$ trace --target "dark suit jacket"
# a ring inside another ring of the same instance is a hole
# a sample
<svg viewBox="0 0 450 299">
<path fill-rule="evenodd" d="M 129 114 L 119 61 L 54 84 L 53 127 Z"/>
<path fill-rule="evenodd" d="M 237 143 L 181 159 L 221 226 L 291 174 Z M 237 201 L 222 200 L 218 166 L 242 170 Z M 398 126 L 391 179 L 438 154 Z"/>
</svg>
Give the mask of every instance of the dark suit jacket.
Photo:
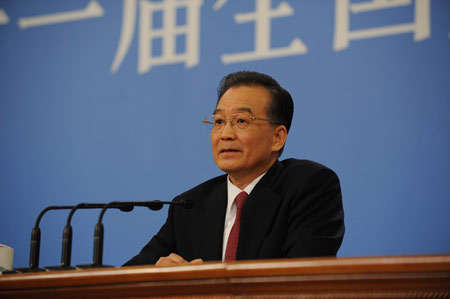
<svg viewBox="0 0 450 299">
<path fill-rule="evenodd" d="M 288 159 L 281 162 L 277 161 L 255 187 L 244 204 L 242 211 L 237 260 L 295 257 L 335 256 L 341 244 L 344 233 L 344 217 L 339 180 L 333 171 L 317 163 L 305 160 Z M 154 264 L 162 256 L 166 256 L 173 252 L 178 254 L 189 261 L 198 258 L 205 260 L 221 260 L 224 224 L 227 202 L 227 176 L 223 175 L 207 181 L 178 196 L 174 200 L 185 199 L 192 200 L 195 204 L 190 210 L 177 206 L 170 206 L 167 221 L 159 231 L 142 250 L 139 254 L 124 265 Z"/>
</svg>

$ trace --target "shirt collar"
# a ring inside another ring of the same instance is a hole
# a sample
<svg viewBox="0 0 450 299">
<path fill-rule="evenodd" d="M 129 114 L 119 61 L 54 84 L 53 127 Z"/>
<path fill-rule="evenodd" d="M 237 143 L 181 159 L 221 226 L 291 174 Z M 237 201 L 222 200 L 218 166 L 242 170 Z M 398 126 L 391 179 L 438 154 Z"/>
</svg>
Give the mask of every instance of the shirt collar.
<svg viewBox="0 0 450 299">
<path fill-rule="evenodd" d="M 227 195 L 228 200 L 227 207 L 227 211 L 229 211 L 230 210 L 235 198 L 240 192 L 244 191 L 249 195 L 256 185 L 260 180 L 267 172 L 265 172 L 259 176 L 255 179 L 248 185 L 242 190 L 235 186 L 230 180 L 230 178 L 228 174 L 227 181 L 227 191 L 228 197 Z"/>
</svg>

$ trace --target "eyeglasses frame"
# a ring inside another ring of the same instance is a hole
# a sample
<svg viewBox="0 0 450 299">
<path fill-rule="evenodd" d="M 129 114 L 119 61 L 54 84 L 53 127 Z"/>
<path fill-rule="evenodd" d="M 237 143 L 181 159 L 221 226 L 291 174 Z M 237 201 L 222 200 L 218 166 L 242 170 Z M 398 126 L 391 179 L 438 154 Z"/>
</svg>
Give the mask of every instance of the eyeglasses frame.
<svg viewBox="0 0 450 299">
<path fill-rule="evenodd" d="M 219 131 L 225 127 L 226 123 L 219 129 L 214 129 L 214 123 L 207 120 L 208 118 L 212 118 L 216 116 L 217 115 L 208 115 L 201 121 L 212 131 Z M 267 121 L 273 124 L 281 124 L 278 122 L 273 120 L 262 118 L 257 117 L 253 115 L 250 116 L 251 121 L 249 127 L 245 128 L 238 128 L 241 130 L 249 129 L 252 125 L 255 120 Z M 230 118 L 234 116 L 243 114 L 245 113 L 235 113 L 228 117 L 224 117 L 224 121 L 229 122 L 234 128 L 234 123 L 232 122 Z M 211 127 L 207 126 L 209 125 L 213 125 Z"/>
</svg>

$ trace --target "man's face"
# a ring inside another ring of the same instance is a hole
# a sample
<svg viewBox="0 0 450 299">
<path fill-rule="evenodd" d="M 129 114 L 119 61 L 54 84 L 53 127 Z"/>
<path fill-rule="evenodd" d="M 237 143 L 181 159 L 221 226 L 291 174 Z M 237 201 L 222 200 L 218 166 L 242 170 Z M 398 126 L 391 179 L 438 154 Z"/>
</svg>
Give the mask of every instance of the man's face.
<svg viewBox="0 0 450 299">
<path fill-rule="evenodd" d="M 212 151 L 215 162 L 220 169 L 228 173 L 231 177 L 248 178 L 255 178 L 267 170 L 278 157 L 278 151 L 280 147 L 276 145 L 275 130 L 276 126 L 269 122 L 258 120 L 254 120 L 251 126 L 246 129 L 239 129 L 236 124 L 232 126 L 228 120 L 225 126 L 221 129 L 217 131 L 212 130 L 211 135 Z M 230 88 L 223 94 L 215 110 L 215 115 L 221 115 L 227 118 L 234 114 L 243 112 L 249 113 L 255 117 L 269 119 L 266 113 L 270 100 L 270 92 L 263 87 L 259 86 L 236 86 Z"/>
</svg>

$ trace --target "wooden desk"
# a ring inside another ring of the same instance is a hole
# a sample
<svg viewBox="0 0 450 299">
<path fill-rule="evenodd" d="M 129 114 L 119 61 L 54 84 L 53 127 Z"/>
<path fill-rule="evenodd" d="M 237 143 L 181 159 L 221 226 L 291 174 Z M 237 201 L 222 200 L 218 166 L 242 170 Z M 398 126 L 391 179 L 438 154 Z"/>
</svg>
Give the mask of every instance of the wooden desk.
<svg viewBox="0 0 450 299">
<path fill-rule="evenodd" d="M 159 297 L 182 298 L 323 298 L 450 298 L 450 255 L 432 256 L 343 258 L 289 259 L 277 260 L 251 261 L 228 263 L 205 263 L 201 265 L 191 265 L 159 268 L 151 266 L 143 266 L 37 273 L 0 275 L 0 298 L 154 298 Z"/>
</svg>

